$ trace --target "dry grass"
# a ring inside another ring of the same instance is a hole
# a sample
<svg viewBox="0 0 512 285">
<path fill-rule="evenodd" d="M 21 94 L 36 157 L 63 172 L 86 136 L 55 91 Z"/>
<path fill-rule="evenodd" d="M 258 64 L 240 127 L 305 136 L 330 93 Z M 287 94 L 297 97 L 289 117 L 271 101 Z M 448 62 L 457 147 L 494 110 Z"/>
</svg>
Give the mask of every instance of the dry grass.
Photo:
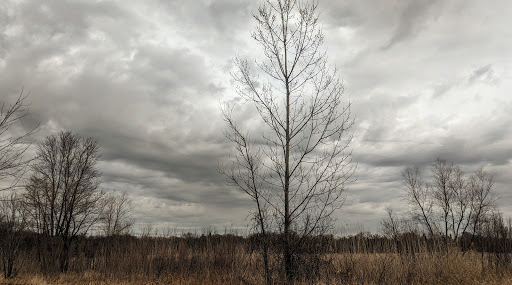
<svg viewBox="0 0 512 285">
<path fill-rule="evenodd" d="M 447 254 L 440 254 L 418 253 L 414 255 L 401 256 L 397 254 L 366 254 L 362 253 L 342 254 L 331 254 L 324 257 L 330 266 L 324 267 L 320 279 L 314 281 L 308 280 L 298 281 L 297 284 L 469 284 L 512 284 L 512 276 L 510 270 L 506 269 L 494 270 L 487 270 L 485 262 L 483 270 L 481 256 L 477 253 L 469 253 L 463 256 L 461 252 L 453 250 Z M 75 285 L 88 284 L 114 284 L 118 285 L 139 284 L 260 284 L 264 281 L 257 267 L 258 258 L 250 254 L 240 254 L 237 260 L 244 260 L 251 265 L 250 270 L 240 271 L 199 270 L 195 273 L 191 271 L 177 272 L 167 272 L 159 276 L 144 274 L 108 275 L 89 270 L 81 273 L 72 272 L 64 274 L 50 274 L 46 275 L 25 273 L 11 280 L 0 279 L 0 284 L 71 284 Z M 275 275 L 274 280 L 278 283 L 279 278 Z"/>
<path fill-rule="evenodd" d="M 109 278 L 99 273 L 91 272 L 86 272 L 81 274 L 75 273 L 69 273 L 46 276 L 40 275 L 22 275 L 14 279 L 6 280 L 0 278 L 0 284 L 21 285 L 44 285 L 48 284 L 65 285 L 114 285 L 145 284 L 149 285 L 170 284 L 244 284 L 235 280 L 230 280 L 225 278 L 212 276 L 207 279 L 205 279 L 199 276 L 166 276 L 156 279 L 145 276 L 131 276 L 124 278 Z"/>
<path fill-rule="evenodd" d="M 33 250 L 27 249 L 21 259 L 19 275 L 10 280 L 0 279 L 0 284 L 152 284 L 264 284 L 261 253 L 253 248 L 248 240 L 240 237 L 213 237 L 173 238 L 142 238 L 126 237 L 112 240 L 91 238 L 82 240 L 74 249 L 75 254 L 70 261 L 70 272 L 63 274 L 51 270 L 45 271 L 39 266 Z M 297 261 L 297 284 L 489 284 L 512 284 L 512 269 L 510 263 L 503 266 L 496 266 L 494 256 L 489 253 L 482 255 L 474 250 L 464 254 L 455 246 L 448 251 L 429 248 L 421 244 L 414 250 L 400 255 L 391 248 L 387 253 L 376 253 L 370 244 L 351 243 L 355 248 L 340 250 L 347 253 L 332 253 L 305 255 Z M 272 278 L 275 284 L 281 284 L 283 274 L 278 254 L 271 254 Z"/>
<path fill-rule="evenodd" d="M 482 270 L 482 264 L 479 254 L 475 253 L 470 253 L 463 256 L 461 252 L 454 250 L 447 254 L 439 254 L 420 253 L 415 255 L 401 256 L 397 254 L 341 254 L 332 259 L 336 272 L 331 275 L 331 279 L 324 281 L 325 284 L 512 284 L 512 276 L 508 273 L 496 271 Z"/>
</svg>

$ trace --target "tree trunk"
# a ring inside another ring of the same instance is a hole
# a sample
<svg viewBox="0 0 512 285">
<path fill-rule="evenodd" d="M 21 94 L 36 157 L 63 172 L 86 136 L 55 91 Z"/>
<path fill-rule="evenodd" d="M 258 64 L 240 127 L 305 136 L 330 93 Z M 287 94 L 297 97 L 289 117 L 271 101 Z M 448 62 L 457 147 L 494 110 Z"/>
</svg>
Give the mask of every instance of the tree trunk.
<svg viewBox="0 0 512 285">
<path fill-rule="evenodd" d="M 291 247 L 290 229 L 291 223 L 290 218 L 289 196 L 290 178 L 290 167 L 289 163 L 290 151 L 290 96 L 289 83 L 287 78 L 286 80 L 286 92 L 287 90 L 286 99 L 286 133 L 285 160 L 285 182 L 284 193 L 285 197 L 284 201 L 285 211 L 285 223 L 284 227 L 285 241 L 284 255 L 285 261 L 285 268 L 286 280 L 288 284 L 291 284 L 293 280 L 292 256 Z M 287 60 L 286 43 L 285 44 L 285 65 Z M 285 66 L 285 71 L 287 69 Z"/>
<path fill-rule="evenodd" d="M 63 273 L 67 272 L 69 267 L 69 252 L 70 244 L 71 240 L 68 238 L 64 238 L 63 241 L 63 245 L 62 250 L 60 253 L 60 271 Z"/>
</svg>

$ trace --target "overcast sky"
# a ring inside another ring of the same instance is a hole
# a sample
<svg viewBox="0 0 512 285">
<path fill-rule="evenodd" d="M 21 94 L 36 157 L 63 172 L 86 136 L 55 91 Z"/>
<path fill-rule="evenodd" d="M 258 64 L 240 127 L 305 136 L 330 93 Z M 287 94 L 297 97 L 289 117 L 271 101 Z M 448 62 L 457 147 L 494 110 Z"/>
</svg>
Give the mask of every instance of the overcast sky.
<svg viewBox="0 0 512 285">
<path fill-rule="evenodd" d="M 35 140 L 61 130 L 68 130 L 97 139 L 101 145 L 102 187 L 107 190 L 128 192 L 133 199 L 134 215 L 140 224 L 150 223 L 160 228 L 244 227 L 249 224 L 248 211 L 252 205 L 244 193 L 225 185 L 225 180 L 216 170 L 217 163 L 226 159 L 232 150 L 222 134 L 224 124 L 220 115 L 220 104 L 236 95 L 229 74 L 233 67 L 232 60 L 237 55 L 251 59 L 262 55 L 249 34 L 256 24 L 251 17 L 257 1 L 242 0 L 146 1 L 21 1 L 2 0 L 0 6 L 0 101 L 13 101 L 23 87 L 29 94 L 31 117 L 26 122 L 26 127 L 41 124 Z M 330 63 L 339 67 L 346 88 L 345 97 L 353 101 L 354 127 L 353 160 L 358 163 L 357 181 L 349 185 L 344 206 L 337 214 L 336 227 L 347 234 L 361 228 L 376 232 L 388 205 L 400 212 L 405 212 L 400 169 L 411 164 L 427 169 L 437 157 L 460 163 L 468 173 L 481 165 L 496 177 L 495 189 L 504 213 L 512 217 L 512 112 L 512 4 L 507 0 L 418 0 L 410 1 L 384 0 L 319 0 L 319 9 Z"/>
</svg>

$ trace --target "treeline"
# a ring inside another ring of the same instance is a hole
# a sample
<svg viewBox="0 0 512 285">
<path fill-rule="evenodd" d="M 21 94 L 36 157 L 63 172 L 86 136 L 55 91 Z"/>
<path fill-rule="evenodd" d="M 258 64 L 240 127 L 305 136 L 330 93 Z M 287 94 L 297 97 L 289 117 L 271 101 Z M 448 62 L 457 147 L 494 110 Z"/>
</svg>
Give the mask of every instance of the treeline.
<svg viewBox="0 0 512 285">
<path fill-rule="evenodd" d="M 341 237 L 336 237 L 333 235 L 326 235 L 312 236 L 303 242 L 303 247 L 300 251 L 304 254 L 357 253 L 366 253 L 370 254 L 381 253 L 414 254 L 427 252 L 430 253 L 442 253 L 447 250 L 445 238 L 441 235 L 429 236 L 423 233 L 417 232 L 404 232 L 394 236 L 361 232 L 356 235 Z M 468 233 L 458 239 L 449 237 L 448 242 L 448 249 L 452 250 L 457 248 L 463 253 L 463 249 L 467 251 L 475 251 L 480 253 L 503 254 L 512 254 L 512 226 L 510 223 L 506 224 L 502 216 L 498 215 L 494 215 L 483 225 L 484 229 L 480 234 L 474 236 Z M 276 234 L 268 235 L 266 242 L 261 234 L 252 234 L 247 239 L 246 244 L 251 251 L 260 250 L 263 243 L 267 242 L 274 251 L 278 252 L 282 235 Z"/>
</svg>

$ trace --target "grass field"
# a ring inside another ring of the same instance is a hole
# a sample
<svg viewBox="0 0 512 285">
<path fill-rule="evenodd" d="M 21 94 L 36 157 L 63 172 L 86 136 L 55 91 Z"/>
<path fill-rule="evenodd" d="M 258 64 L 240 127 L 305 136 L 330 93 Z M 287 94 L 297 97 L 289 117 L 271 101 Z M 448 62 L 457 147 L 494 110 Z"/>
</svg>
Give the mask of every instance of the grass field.
<svg viewBox="0 0 512 285">
<path fill-rule="evenodd" d="M 100 251 L 93 257 L 80 256 L 73 259 L 68 273 L 48 272 L 44 274 L 37 271 L 35 265 L 26 260 L 18 275 L 10 280 L 0 279 L 0 284 L 71 284 L 75 285 L 86 284 L 264 284 L 262 258 L 258 252 L 250 252 L 241 245 L 222 243 L 201 248 L 188 246 L 181 242 L 175 247 L 163 240 L 156 240 L 116 249 L 109 253 Z M 488 253 L 483 254 L 473 251 L 464 254 L 455 246 L 446 252 L 435 252 L 421 251 L 406 254 L 390 253 L 328 253 L 305 259 L 306 264 L 297 268 L 298 272 L 296 284 L 512 284 L 512 271 L 510 266 L 498 267 L 493 264 L 494 256 Z M 278 258 L 275 254 L 272 259 L 273 269 L 273 283 L 282 284 Z"/>
</svg>

